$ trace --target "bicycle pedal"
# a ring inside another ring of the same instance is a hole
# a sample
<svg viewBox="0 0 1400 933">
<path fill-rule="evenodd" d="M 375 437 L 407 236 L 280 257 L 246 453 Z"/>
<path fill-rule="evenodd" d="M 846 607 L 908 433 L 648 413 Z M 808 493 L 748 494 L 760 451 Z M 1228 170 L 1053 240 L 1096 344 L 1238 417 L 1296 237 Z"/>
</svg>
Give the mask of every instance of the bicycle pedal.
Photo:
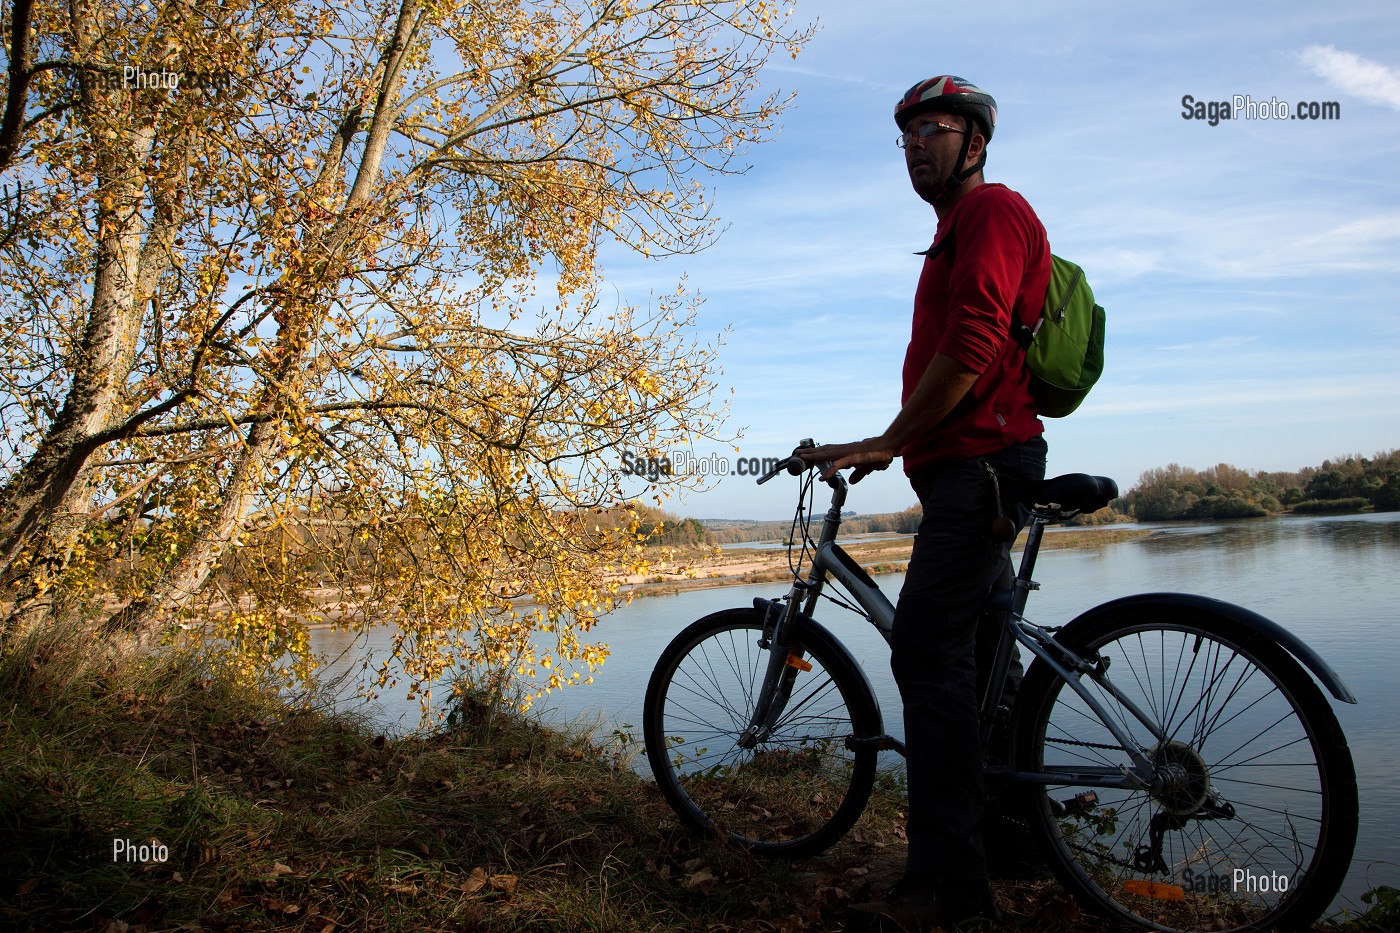
<svg viewBox="0 0 1400 933">
<path fill-rule="evenodd" d="M 861 737 L 853 736 L 848 736 L 845 741 L 846 748 L 853 751 L 861 748 L 870 747 L 878 751 L 898 751 L 901 755 L 905 754 L 905 744 L 901 741 L 887 734 L 886 735 Z"/>
<path fill-rule="evenodd" d="M 1052 813 L 1057 819 L 1073 815 L 1096 806 L 1098 802 L 1097 792 L 1087 791 L 1081 793 L 1066 801 L 1059 801 L 1051 798 L 1049 802 Z"/>
</svg>

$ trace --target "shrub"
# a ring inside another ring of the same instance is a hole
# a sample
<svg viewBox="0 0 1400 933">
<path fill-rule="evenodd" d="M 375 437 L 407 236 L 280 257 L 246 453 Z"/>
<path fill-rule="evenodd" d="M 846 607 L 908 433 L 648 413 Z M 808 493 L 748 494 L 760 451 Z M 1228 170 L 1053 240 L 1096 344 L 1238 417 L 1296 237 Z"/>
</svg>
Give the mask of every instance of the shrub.
<svg viewBox="0 0 1400 933">
<path fill-rule="evenodd" d="M 1360 496 L 1334 499 L 1317 499 L 1307 500 L 1297 503 L 1293 508 L 1293 512 L 1301 514 L 1359 512 L 1370 504 L 1368 499 Z"/>
</svg>

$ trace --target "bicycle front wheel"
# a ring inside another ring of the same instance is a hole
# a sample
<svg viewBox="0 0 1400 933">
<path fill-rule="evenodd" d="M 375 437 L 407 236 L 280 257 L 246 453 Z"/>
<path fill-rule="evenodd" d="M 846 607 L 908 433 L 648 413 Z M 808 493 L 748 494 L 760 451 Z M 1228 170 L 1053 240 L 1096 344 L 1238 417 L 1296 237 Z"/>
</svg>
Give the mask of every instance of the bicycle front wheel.
<svg viewBox="0 0 1400 933">
<path fill-rule="evenodd" d="M 1068 626 L 1058 640 L 1086 659 L 1108 661 L 1107 678 L 1142 717 L 1087 676 L 1081 682 L 1158 767 L 1152 786 L 1137 790 L 1091 788 L 1071 783 L 1035 789 L 1030 826 L 1061 882 L 1087 907 L 1116 919 L 1156 930 L 1268 930 L 1307 927 L 1329 906 L 1347 871 L 1356 836 L 1358 804 L 1354 770 L 1347 744 L 1328 702 L 1301 666 L 1273 641 L 1235 621 L 1206 611 L 1162 604 L 1127 607 Z M 1080 695 L 1039 661 L 1026 676 L 1017 715 L 1016 752 L 1021 769 L 1049 771 L 1130 766 L 1122 746 Z"/>
<path fill-rule="evenodd" d="M 876 750 L 869 745 L 848 746 L 849 737 L 876 737 L 882 730 L 880 712 L 864 676 L 826 630 L 806 625 L 797 638 L 800 649 L 789 672 L 794 679 L 791 695 L 779 720 L 760 742 L 740 744 L 760 695 L 770 655 L 763 642 L 763 615 L 756 609 L 733 609 L 706 616 L 682 631 L 663 653 L 651 677 L 645 699 L 643 728 L 648 760 L 663 794 L 685 824 L 697 832 L 715 835 L 764 855 L 801 859 L 825 850 L 852 827 L 867 803 L 874 782 Z"/>
</svg>

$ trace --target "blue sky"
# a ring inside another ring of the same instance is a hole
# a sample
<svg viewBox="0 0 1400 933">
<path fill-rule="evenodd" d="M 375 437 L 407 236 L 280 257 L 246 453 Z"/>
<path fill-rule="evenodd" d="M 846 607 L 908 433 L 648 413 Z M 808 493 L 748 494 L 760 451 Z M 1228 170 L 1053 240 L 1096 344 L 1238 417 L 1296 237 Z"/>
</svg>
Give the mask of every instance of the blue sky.
<svg viewBox="0 0 1400 933">
<path fill-rule="evenodd" d="M 798 93 L 775 140 L 750 150 L 747 175 L 714 180 L 716 211 L 730 227 L 715 246 L 698 255 L 651 262 L 609 250 L 605 272 L 625 303 L 670 290 L 682 273 L 705 300 L 696 332 L 701 337 L 726 330 L 721 385 L 733 391 L 728 428 L 742 432 L 737 457 L 783 456 L 801 436 L 832 443 L 878 434 L 895 414 L 919 257 L 934 232 L 936 215 L 912 193 L 894 142 L 893 102 L 913 82 L 940 72 L 962 75 L 998 97 L 999 120 L 986 175 L 1024 193 L 1046 224 L 1053 250 L 1084 265 L 1109 321 L 1106 374 L 1089 399 L 1071 418 L 1047 422 L 1051 473 L 1082 471 L 1113 475 L 1126 491 L 1146 469 L 1173 462 L 1200 468 L 1223 462 L 1250 469 L 1296 469 L 1344 453 L 1400 447 L 1400 20 L 1392 2 L 1173 4 L 982 2 L 973 7 L 907 2 L 797 0 L 798 17 L 819 20 L 822 30 L 796 60 L 775 61 L 765 73 L 769 86 Z M 792 514 L 791 480 L 756 488 L 751 478 L 732 476 L 666 502 L 667 509 L 688 516 L 777 518 Z M 1337 101 L 1339 120 L 1184 120 L 1182 97 L 1200 100 Z M 897 466 L 856 486 L 849 504 L 857 512 L 897 511 L 915 500 Z"/>
</svg>

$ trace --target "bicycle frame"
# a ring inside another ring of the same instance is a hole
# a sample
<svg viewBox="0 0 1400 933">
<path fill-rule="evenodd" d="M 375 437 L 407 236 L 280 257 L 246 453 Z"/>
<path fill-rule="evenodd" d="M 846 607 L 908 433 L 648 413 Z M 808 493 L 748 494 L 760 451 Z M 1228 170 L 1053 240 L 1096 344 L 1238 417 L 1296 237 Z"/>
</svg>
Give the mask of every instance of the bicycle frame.
<svg viewBox="0 0 1400 933">
<path fill-rule="evenodd" d="M 1101 660 L 1091 662 L 1058 644 L 1049 631 L 1027 622 L 1022 616 L 1030 591 L 1039 587 L 1031 578 L 1050 513 L 1031 511 L 1028 537 L 1012 587 L 992 594 L 986 608 L 1007 613 L 980 713 L 986 741 L 1003 695 L 1014 643 L 1018 643 L 1044 662 L 1079 695 L 1130 756 L 1133 766 L 1105 767 L 1087 766 L 1032 772 L 996 768 L 994 773 L 1004 780 L 1029 783 L 1073 783 L 1084 786 L 1138 789 L 1151 784 L 1156 768 L 1143 749 L 1080 681 L 1085 674 L 1118 701 L 1160 741 L 1165 739 L 1151 719 L 1104 676 L 1108 665 Z M 769 663 L 754 713 L 737 744 L 750 749 L 766 739 L 784 712 L 797 672 L 803 668 L 800 652 L 792 650 L 791 628 L 799 615 L 811 618 L 828 578 L 834 579 L 855 599 L 887 643 L 891 641 L 895 607 L 857 561 L 835 542 L 848 489 L 847 481 L 838 472 L 828 482 L 834 491 L 816 543 L 807 579 L 794 581 L 771 637 Z M 867 742 L 905 754 L 903 743 L 887 736 L 851 738 L 853 743 Z"/>
</svg>

